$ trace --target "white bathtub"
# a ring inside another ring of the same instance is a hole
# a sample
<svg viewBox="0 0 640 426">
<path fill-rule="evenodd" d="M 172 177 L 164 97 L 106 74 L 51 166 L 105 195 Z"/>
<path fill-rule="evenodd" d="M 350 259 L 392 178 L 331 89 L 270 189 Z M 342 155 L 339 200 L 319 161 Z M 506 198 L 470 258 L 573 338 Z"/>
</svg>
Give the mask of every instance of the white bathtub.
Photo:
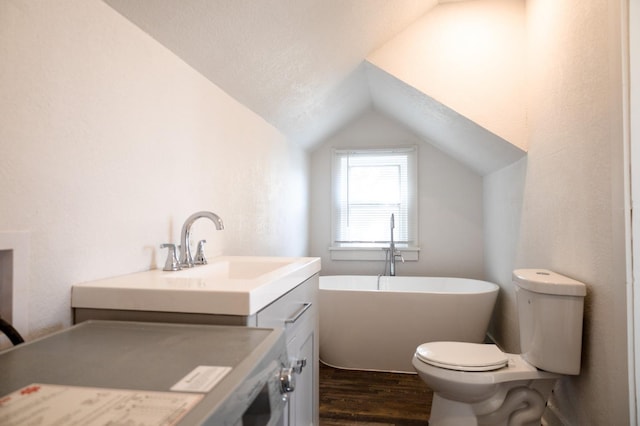
<svg viewBox="0 0 640 426">
<path fill-rule="evenodd" d="M 458 278 L 412 277 L 381 277 L 378 285 L 378 276 L 321 276 L 319 296 L 320 333 L 319 340 L 320 361 L 335 367 L 349 369 L 405 372 L 414 373 L 411 360 L 417 346 L 428 341 L 463 341 L 480 343 L 484 341 L 499 289 L 496 284 L 484 281 Z"/>
</svg>

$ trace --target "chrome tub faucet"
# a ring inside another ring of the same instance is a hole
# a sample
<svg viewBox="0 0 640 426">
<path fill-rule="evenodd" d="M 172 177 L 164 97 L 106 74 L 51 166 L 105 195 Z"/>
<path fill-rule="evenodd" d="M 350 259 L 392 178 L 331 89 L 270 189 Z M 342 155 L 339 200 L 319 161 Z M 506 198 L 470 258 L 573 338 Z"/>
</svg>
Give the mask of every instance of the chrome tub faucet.
<svg viewBox="0 0 640 426">
<path fill-rule="evenodd" d="M 388 249 L 389 273 L 390 276 L 396 276 L 396 257 L 399 257 L 404 264 L 404 260 L 405 261 L 400 251 L 396 249 L 394 241 L 393 232 L 395 227 L 394 218 L 394 214 L 391 214 L 390 223 L 390 245 Z"/>
</svg>

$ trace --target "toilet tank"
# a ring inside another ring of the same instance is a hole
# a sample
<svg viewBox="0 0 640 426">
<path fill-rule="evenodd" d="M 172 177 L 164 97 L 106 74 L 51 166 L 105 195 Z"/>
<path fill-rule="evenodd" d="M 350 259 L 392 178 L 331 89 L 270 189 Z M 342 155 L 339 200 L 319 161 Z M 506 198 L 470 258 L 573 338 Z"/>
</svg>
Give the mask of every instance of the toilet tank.
<svg viewBox="0 0 640 426">
<path fill-rule="evenodd" d="M 586 293 L 586 286 L 582 283 L 548 270 L 540 269 L 518 269 L 513 272 L 513 281 L 515 285 L 519 324 L 521 352 L 524 359 L 539 369 L 560 374 L 576 375 L 580 373 L 584 297 Z"/>
</svg>

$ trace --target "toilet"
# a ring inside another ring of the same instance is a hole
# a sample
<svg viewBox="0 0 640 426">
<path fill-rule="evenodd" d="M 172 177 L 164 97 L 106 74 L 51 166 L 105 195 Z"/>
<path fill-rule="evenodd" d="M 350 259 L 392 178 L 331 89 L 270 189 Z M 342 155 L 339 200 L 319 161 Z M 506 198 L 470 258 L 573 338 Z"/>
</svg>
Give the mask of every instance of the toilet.
<svg viewBox="0 0 640 426">
<path fill-rule="evenodd" d="M 413 357 L 412 363 L 419 376 L 434 393 L 429 426 L 477 426 L 540 425 L 546 402 L 557 379 L 567 375 L 576 375 L 580 373 L 583 309 L 586 286 L 582 283 L 548 270 L 538 269 L 518 269 L 513 272 L 519 323 L 521 354 L 504 353 L 496 345 L 459 342 L 432 342 L 419 345 Z"/>
</svg>

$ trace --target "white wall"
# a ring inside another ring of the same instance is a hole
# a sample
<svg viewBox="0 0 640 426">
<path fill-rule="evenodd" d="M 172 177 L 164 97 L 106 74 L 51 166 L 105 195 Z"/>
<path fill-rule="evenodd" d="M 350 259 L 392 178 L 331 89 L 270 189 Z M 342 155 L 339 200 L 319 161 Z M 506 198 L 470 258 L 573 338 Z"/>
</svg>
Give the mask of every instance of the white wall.
<svg viewBox="0 0 640 426">
<path fill-rule="evenodd" d="M 347 274 L 381 274 L 384 268 L 384 261 L 361 261 L 331 260 L 329 250 L 331 243 L 331 153 L 333 147 L 375 147 L 417 145 L 419 154 L 418 166 L 419 186 L 419 260 L 415 262 L 397 263 L 398 275 L 454 276 L 484 279 L 483 237 L 482 178 L 463 165 L 419 138 L 403 126 L 379 112 L 372 110 L 365 113 L 325 141 L 311 153 L 310 178 L 311 210 L 310 255 L 322 257 L 322 275 Z"/>
<path fill-rule="evenodd" d="M 629 424 L 627 363 L 624 182 L 622 115 L 621 17 L 622 0 L 567 1 L 545 0 L 478 0 L 441 5 L 368 58 L 381 68 L 528 151 L 527 158 L 483 178 L 485 254 L 487 278 L 502 286 L 491 332 L 503 349 L 516 352 L 520 349 L 511 272 L 514 268 L 535 267 L 551 269 L 586 283 L 588 294 L 585 307 L 582 375 L 560 381 L 551 400 L 549 417 L 573 425 Z M 481 41 L 490 34 L 504 33 L 485 51 L 479 43 L 477 52 L 463 52 L 458 48 L 477 45 L 461 43 L 455 36 L 469 30 Z M 450 32 L 452 19 L 476 18 Z"/>
<path fill-rule="evenodd" d="M 504 0 L 476 0 L 442 4 L 436 7 L 411 26 L 367 57 L 368 61 L 518 147 L 526 150 L 525 69 L 525 52 L 522 48 L 526 39 L 524 12 L 524 1 Z"/>
<path fill-rule="evenodd" d="M 519 350 L 513 289 L 509 276 L 509 269 L 524 267 L 548 268 L 582 281 L 587 285 L 584 324 L 582 370 L 580 376 L 562 379 L 556 387 L 550 405 L 551 411 L 572 425 L 629 424 L 626 334 L 624 212 L 622 108 L 620 0 L 579 1 L 527 0 L 528 126 L 528 161 L 485 178 L 485 213 L 487 225 L 487 257 L 489 278 L 501 284 L 502 292 L 492 334 L 509 351 Z"/>
<path fill-rule="evenodd" d="M 512 284 L 512 272 L 515 268 L 523 211 L 523 189 L 525 184 L 528 158 L 524 158 L 515 164 L 489 175 L 485 176 L 483 191 L 484 198 L 486 275 L 488 279 L 500 285 L 501 289 L 497 299 L 491 326 L 489 334 L 503 349 L 518 353 L 519 349 L 519 334 L 515 295 Z M 540 265 L 525 265 L 525 267 L 543 267 Z"/>
<path fill-rule="evenodd" d="M 193 238 L 208 238 L 210 255 L 305 255 L 307 246 L 308 189 L 307 154 L 289 144 L 281 133 L 231 98 L 100 0 L 20 1 L 0 2 L 0 232 L 28 231 L 30 242 L 28 305 L 29 335 L 34 336 L 67 326 L 70 322 L 70 288 L 74 283 L 143 270 L 163 265 L 165 254 L 158 246 L 163 242 L 178 241 L 180 227 L 188 215 L 200 209 L 218 212 L 225 222 L 225 231 L 215 232 L 211 223 L 197 222 Z"/>
<path fill-rule="evenodd" d="M 630 173 L 631 198 L 630 203 L 636 212 L 640 210 L 639 204 L 640 200 L 640 2 L 629 2 L 627 23 L 629 30 L 629 66 L 627 78 L 630 85 L 629 108 L 628 112 L 629 126 L 629 133 L 625 136 L 629 138 L 630 145 L 631 175 Z M 630 339 L 629 368 L 630 396 L 632 401 L 630 408 L 630 418 L 632 423 L 637 423 L 640 418 L 640 405 L 637 399 L 640 395 L 640 377 L 638 373 L 640 369 L 640 290 L 640 284 L 638 278 L 640 274 L 640 262 L 634 261 L 632 267 L 633 277 L 627 293 L 628 319 L 629 323 L 634 325 L 627 329 Z M 634 259 L 640 259 L 640 215 L 635 214 L 631 219 L 632 235 L 632 254 Z"/>
</svg>

